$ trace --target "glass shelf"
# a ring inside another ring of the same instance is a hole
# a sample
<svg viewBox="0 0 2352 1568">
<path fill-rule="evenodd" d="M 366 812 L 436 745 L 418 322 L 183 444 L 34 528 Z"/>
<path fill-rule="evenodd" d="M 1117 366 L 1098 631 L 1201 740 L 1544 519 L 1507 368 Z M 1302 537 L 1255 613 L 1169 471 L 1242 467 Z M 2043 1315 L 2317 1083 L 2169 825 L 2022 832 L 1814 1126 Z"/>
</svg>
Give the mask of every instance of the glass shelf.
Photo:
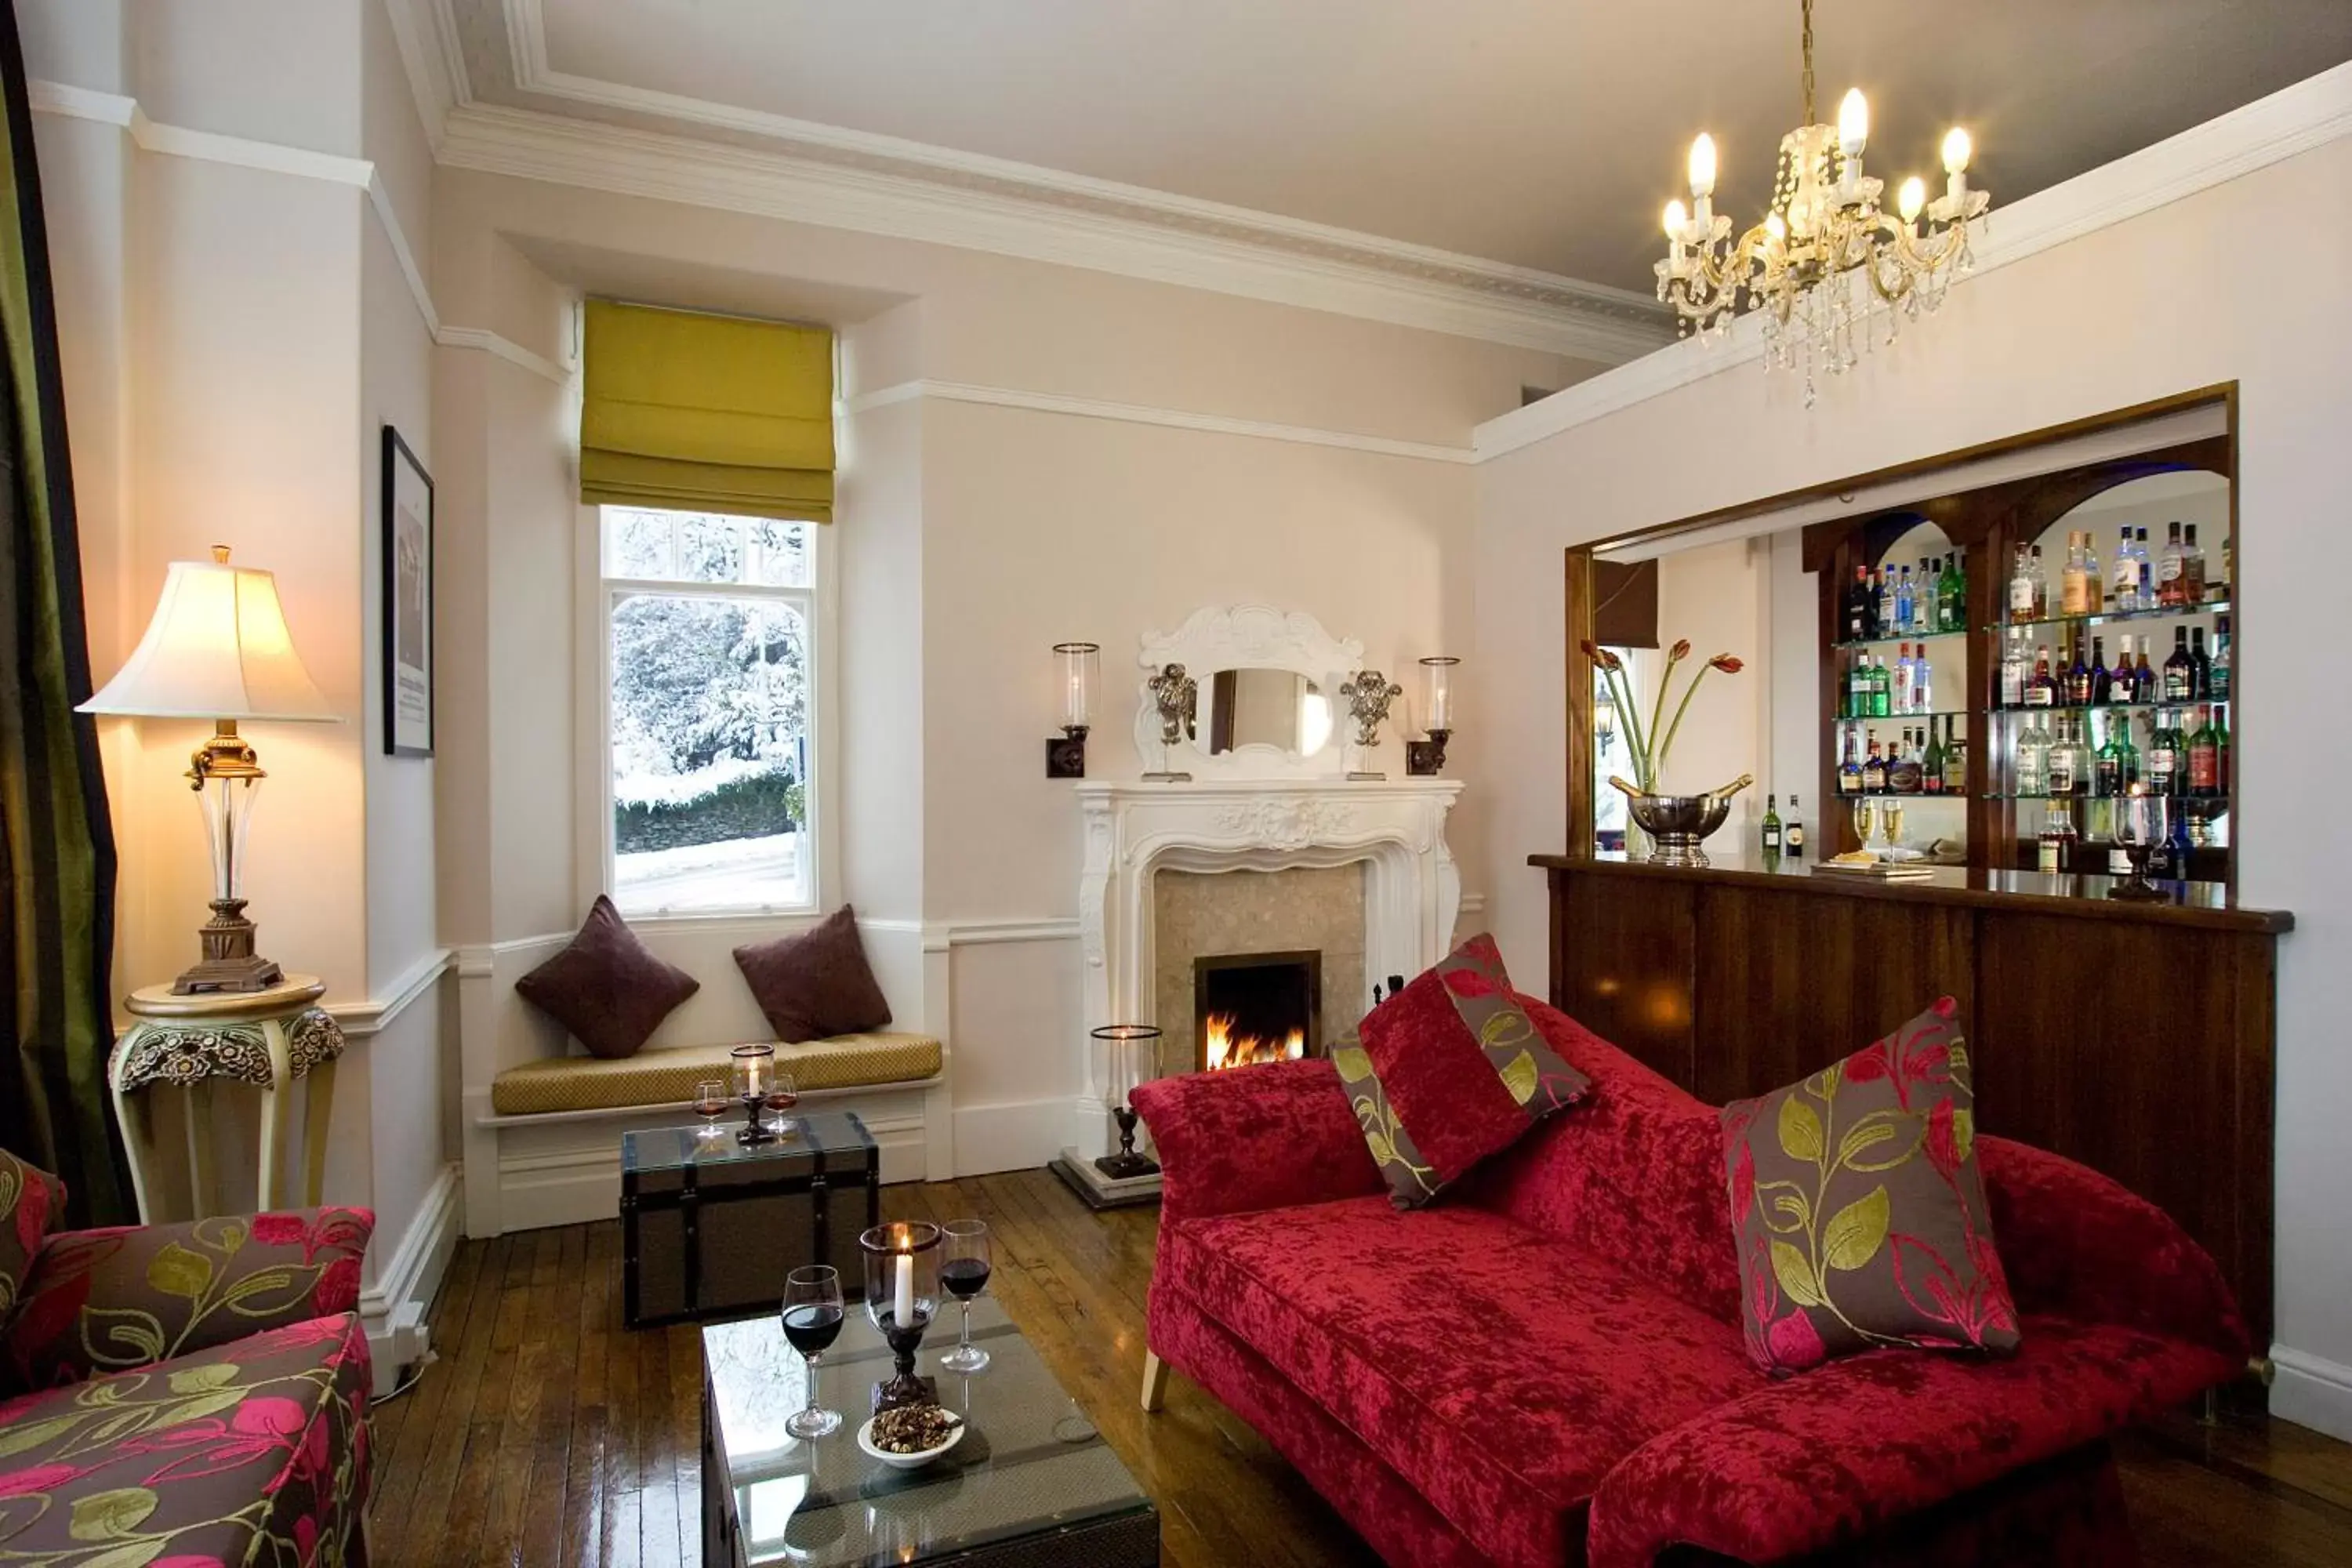
<svg viewBox="0 0 2352 1568">
<path fill-rule="evenodd" d="M 1865 638 L 1840 640 L 1832 645 L 1835 649 L 1863 649 L 1907 642 L 1928 642 L 1963 637 L 1968 635 L 1964 629 L 1940 632 L 1913 632 Z"/>
<path fill-rule="evenodd" d="M 2226 710 L 2231 706 L 2232 699 L 2206 697 L 2175 700 L 2162 700 L 2147 703 L 2103 703 L 2085 705 L 2061 704 L 2044 707 L 2002 707 L 1988 710 L 1988 716 L 1997 718 L 2061 714 L 2075 715 L 2106 713 L 2150 713 L 2159 710 L 2177 710 L 2202 707 Z"/>
<path fill-rule="evenodd" d="M 2217 806 L 2227 810 L 2230 796 L 2212 795 L 2147 795 L 2116 796 L 2083 794 L 2066 795 L 1990 793 L 1979 797 L 1988 801 L 2053 802 L 2089 804 L 2113 804 L 2137 802 L 2173 802 L 2186 806 L 2194 805 Z"/>
<path fill-rule="evenodd" d="M 1842 716 L 1832 721 L 1841 724 L 1862 724 L 1970 717 L 1972 710 L 1968 709 L 1937 709 L 1929 710 L 1892 711 L 1885 714 Z M 2049 710 L 2032 710 L 2037 712 Z"/>
<path fill-rule="evenodd" d="M 2006 621 L 1985 628 L 1997 635 L 2011 629 L 2074 626 L 2099 626 L 2107 624 L 2188 618 L 2231 612 L 2232 605 L 2228 597 L 2206 600 L 2194 606 L 2170 606 L 2128 611 L 2107 611 L 2079 615 L 2060 615 L 2032 619 Z"/>
</svg>

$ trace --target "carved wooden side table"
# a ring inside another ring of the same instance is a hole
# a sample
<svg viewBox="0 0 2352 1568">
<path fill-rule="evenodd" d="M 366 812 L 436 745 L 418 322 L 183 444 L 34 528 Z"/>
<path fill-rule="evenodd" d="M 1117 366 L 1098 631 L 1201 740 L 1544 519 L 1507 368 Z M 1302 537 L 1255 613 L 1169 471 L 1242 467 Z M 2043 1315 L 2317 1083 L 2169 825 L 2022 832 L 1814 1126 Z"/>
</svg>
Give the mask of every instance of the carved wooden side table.
<svg viewBox="0 0 2352 1568">
<path fill-rule="evenodd" d="M 136 1021 L 113 1049 L 109 1068 L 110 1093 L 129 1149 L 134 1193 L 142 1223 L 158 1222 L 154 1152 L 146 1096 L 157 1088 L 179 1088 L 188 1094 L 185 1121 L 188 1182 L 196 1218 L 221 1211 L 212 1160 L 213 1086 L 222 1080 L 248 1084 L 261 1090 L 257 1205 L 263 1210 L 289 1207 L 283 1167 L 296 1082 L 305 1083 L 305 1180 L 301 1206 L 320 1204 L 336 1063 L 345 1044 L 335 1018 L 317 1004 L 324 984 L 315 976 L 287 974 L 279 984 L 260 991 L 184 995 L 163 984 L 137 990 L 125 1004 Z"/>
</svg>

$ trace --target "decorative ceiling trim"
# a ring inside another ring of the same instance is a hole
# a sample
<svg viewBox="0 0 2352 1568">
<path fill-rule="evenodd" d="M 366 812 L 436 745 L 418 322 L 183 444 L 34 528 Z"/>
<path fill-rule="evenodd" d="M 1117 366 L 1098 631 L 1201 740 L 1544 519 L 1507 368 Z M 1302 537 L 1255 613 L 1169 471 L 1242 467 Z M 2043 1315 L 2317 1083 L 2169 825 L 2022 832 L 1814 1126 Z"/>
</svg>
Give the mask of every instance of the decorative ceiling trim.
<svg viewBox="0 0 2352 1568">
<path fill-rule="evenodd" d="M 540 0 L 386 0 L 395 7 L 425 8 L 439 37 L 439 56 L 457 59 L 436 155 L 449 164 L 1080 267 L 1618 364 L 1672 342 L 1671 320 L 1648 295 L 1318 224 L 996 158 L 560 72 L 550 67 Z M 648 157 L 672 161 L 678 177 L 649 182 Z M 412 85 L 421 104 L 444 102 L 439 84 Z M 423 47 L 402 54 L 412 73 L 429 70 Z"/>
<path fill-rule="evenodd" d="M 437 155 L 450 111 L 468 100 L 463 62 L 456 42 L 456 28 L 447 0 L 383 0 L 421 124 L 429 144 Z"/>
<path fill-rule="evenodd" d="M 854 416 L 918 398 L 929 398 L 1342 449 L 1416 460 L 1466 464 L 1474 460 L 1471 448 L 1082 397 L 929 379 L 899 383 L 853 397 L 839 405 L 843 412 Z"/>
<path fill-rule="evenodd" d="M 2165 140 L 2009 204 L 1978 238 L 1975 278 L 2352 134 L 2352 62 L 2330 69 Z M 1761 357 L 1765 347 L 1761 315 L 1742 314 L 1718 341 L 1685 340 L 1667 351 L 1614 368 L 1475 426 L 1472 441 L 1477 462 L 1487 461 Z"/>
<path fill-rule="evenodd" d="M 440 160 L 450 166 L 1071 266 L 1514 345 L 1605 363 L 1622 363 L 1672 342 L 1662 318 L 1647 323 L 1619 320 L 1353 258 L 1277 250 L 1254 237 L 1171 228 L 1085 209 L 1048 206 L 876 171 L 822 163 L 741 146 L 479 102 L 452 112 Z"/>
</svg>

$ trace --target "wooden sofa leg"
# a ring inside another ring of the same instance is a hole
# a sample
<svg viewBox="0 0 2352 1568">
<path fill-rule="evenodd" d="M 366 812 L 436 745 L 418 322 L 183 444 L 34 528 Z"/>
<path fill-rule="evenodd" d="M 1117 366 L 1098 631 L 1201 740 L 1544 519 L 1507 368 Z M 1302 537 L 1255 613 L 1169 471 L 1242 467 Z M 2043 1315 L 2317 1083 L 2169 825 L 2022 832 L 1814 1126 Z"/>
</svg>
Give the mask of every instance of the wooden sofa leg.
<svg viewBox="0 0 2352 1568">
<path fill-rule="evenodd" d="M 1157 1413 L 1164 1407 L 1168 1366 L 1157 1353 L 1147 1349 L 1140 1392 L 1140 1407 L 1148 1413 Z"/>
</svg>

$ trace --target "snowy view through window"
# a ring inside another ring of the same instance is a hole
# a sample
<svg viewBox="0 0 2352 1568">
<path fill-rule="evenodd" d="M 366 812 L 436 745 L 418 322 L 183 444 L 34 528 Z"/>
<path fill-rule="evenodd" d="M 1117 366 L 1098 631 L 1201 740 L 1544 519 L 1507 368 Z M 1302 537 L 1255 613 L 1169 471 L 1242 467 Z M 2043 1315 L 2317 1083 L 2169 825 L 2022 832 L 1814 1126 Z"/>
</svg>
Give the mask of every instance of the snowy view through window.
<svg viewBox="0 0 2352 1568">
<path fill-rule="evenodd" d="M 603 514 L 613 819 L 612 898 L 627 915 L 699 913 L 801 907 L 814 903 L 808 810 L 810 649 L 814 612 L 814 527 L 808 523 L 606 507 Z"/>
</svg>

